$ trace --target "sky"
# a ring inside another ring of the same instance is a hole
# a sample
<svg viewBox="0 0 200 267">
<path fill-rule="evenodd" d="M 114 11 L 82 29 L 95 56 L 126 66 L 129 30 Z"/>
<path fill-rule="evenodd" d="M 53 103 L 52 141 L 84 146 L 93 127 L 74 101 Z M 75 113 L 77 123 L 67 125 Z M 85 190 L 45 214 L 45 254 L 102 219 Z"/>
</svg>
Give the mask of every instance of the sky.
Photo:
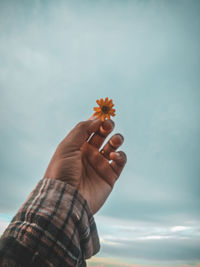
<svg viewBox="0 0 200 267">
<path fill-rule="evenodd" d="M 114 133 L 123 133 L 125 140 L 122 148 L 127 154 L 128 162 L 110 197 L 95 217 L 101 243 L 101 251 L 88 262 L 88 266 L 167 267 L 177 266 L 200 267 L 200 166 L 199 162 L 200 150 L 200 38 L 199 34 L 200 22 L 200 1 L 196 0 L 137 0 L 98 0 L 73 1 L 33 0 L 0 0 L 0 170 L 0 235 L 4 230 L 12 217 L 43 175 L 56 146 L 77 123 L 90 117 L 96 104 L 96 99 L 107 97 L 112 98 L 116 107 L 115 128 Z"/>
</svg>

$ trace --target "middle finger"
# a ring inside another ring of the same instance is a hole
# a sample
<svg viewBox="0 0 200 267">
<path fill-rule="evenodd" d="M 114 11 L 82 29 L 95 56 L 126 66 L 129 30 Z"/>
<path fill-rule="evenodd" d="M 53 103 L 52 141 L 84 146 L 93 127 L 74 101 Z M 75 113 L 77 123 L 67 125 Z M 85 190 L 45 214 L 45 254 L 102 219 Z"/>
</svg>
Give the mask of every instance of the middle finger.
<svg viewBox="0 0 200 267">
<path fill-rule="evenodd" d="M 122 144 L 124 140 L 124 137 L 120 134 L 118 134 L 120 133 L 113 135 L 110 139 L 105 145 L 101 151 L 100 151 L 103 156 L 108 159 L 109 159 L 109 156 L 111 152 L 115 152 Z"/>
</svg>

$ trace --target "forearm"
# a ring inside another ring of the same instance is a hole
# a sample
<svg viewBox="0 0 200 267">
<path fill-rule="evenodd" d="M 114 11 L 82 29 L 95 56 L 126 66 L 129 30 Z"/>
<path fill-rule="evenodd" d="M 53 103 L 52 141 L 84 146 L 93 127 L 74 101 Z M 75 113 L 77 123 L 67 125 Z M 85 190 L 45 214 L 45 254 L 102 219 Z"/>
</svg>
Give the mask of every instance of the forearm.
<svg viewBox="0 0 200 267">
<path fill-rule="evenodd" d="M 7 266 L 8 261 L 10 266 L 14 265 L 21 266 L 78 266 L 84 262 L 84 259 L 88 258 L 95 254 L 99 249 L 99 242 L 95 222 L 86 202 L 76 189 L 66 183 L 56 180 L 46 178 L 40 181 L 29 197 L 13 219 L 1 238 L 0 249 L 0 266 Z"/>
</svg>

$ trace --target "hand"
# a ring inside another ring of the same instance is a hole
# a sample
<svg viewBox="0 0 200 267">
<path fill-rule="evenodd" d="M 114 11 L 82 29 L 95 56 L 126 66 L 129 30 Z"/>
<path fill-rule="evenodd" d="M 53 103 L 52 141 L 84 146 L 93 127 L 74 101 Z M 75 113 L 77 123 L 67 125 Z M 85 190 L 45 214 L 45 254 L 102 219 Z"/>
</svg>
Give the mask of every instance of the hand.
<svg viewBox="0 0 200 267">
<path fill-rule="evenodd" d="M 114 122 L 110 120 L 103 121 L 92 118 L 94 119 L 81 122 L 77 124 L 58 146 L 53 156 L 45 173 L 44 178 L 50 178 L 62 180 L 76 188 L 86 200 L 93 214 L 97 212 L 103 204 L 110 193 L 111 192 L 115 182 L 118 178 L 126 163 L 126 156 L 124 152 L 115 152 L 123 142 L 123 137 L 119 134 L 113 135 L 100 152 L 99 150 L 108 135 L 110 134 L 114 127 Z"/>
</svg>

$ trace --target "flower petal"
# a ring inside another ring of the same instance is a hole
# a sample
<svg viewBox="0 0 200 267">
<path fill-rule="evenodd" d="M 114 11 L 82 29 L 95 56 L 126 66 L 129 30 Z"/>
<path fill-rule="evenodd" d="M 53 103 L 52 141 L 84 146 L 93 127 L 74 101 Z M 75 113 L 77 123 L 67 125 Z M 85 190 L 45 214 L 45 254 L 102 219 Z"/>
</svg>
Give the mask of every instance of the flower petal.
<svg viewBox="0 0 200 267">
<path fill-rule="evenodd" d="M 112 104 L 113 106 L 112 100 L 111 98 L 108 103 L 110 107 Z"/>
<path fill-rule="evenodd" d="M 94 107 L 93 110 L 97 111 L 101 111 L 101 108 L 99 107 Z"/>
<path fill-rule="evenodd" d="M 108 101 L 108 97 L 105 98 L 105 102 L 106 104 L 110 101 Z"/>
<path fill-rule="evenodd" d="M 110 119 L 110 115 L 108 114 L 106 114 L 106 116 L 108 119 L 109 121 Z"/>
<path fill-rule="evenodd" d="M 101 120 L 104 121 L 105 120 L 105 116 L 103 115 L 101 115 Z"/>
</svg>

